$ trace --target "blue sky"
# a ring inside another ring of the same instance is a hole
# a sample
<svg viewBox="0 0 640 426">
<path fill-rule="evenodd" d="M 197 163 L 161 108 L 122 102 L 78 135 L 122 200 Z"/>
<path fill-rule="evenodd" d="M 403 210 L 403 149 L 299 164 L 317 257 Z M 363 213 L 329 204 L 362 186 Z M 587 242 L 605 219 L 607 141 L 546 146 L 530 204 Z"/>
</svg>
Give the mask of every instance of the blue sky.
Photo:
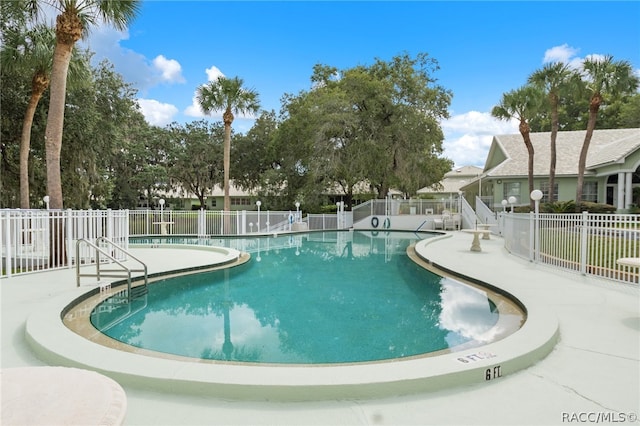
<svg viewBox="0 0 640 426">
<path fill-rule="evenodd" d="M 440 85 L 452 91 L 451 118 L 442 123 L 445 133 L 444 154 L 458 165 L 483 165 L 493 135 L 518 132 L 515 123 L 498 122 L 490 117 L 490 111 L 504 93 L 524 84 L 529 74 L 551 61 L 564 61 L 579 67 L 583 59 L 592 55 L 613 55 L 615 60 L 628 60 L 640 76 L 640 2 L 552 1 L 437 2 L 433 1 L 390 2 L 376 1 L 274 2 L 174 1 L 143 1 L 140 14 L 126 32 L 119 32 L 105 27 L 95 29 L 84 44 L 96 52 L 95 61 L 108 58 L 123 77 L 137 89 L 141 109 L 150 124 L 163 126 L 173 121 L 188 122 L 204 117 L 194 101 L 197 88 L 220 75 L 243 78 L 246 86 L 258 91 L 263 109 L 279 111 L 281 96 L 309 89 L 312 67 L 318 63 L 342 69 L 372 64 L 376 58 L 388 60 L 399 54 L 427 53 L 439 63 L 440 69 L 434 75 Z M 252 126 L 252 120 L 239 118 L 234 121 L 234 130 L 244 132 Z"/>
</svg>

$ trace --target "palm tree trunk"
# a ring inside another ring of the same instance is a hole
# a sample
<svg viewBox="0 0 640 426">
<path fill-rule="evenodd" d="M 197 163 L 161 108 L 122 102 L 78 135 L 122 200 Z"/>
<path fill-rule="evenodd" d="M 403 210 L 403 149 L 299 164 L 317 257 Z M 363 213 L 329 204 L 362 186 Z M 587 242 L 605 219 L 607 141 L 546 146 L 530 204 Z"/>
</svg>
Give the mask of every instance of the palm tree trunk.
<svg viewBox="0 0 640 426">
<path fill-rule="evenodd" d="M 555 174 L 557 159 L 557 144 L 556 144 L 559 125 L 558 110 L 558 101 L 557 96 L 553 96 L 552 100 L 551 125 L 550 157 L 549 183 L 548 198 L 548 203 L 553 203 L 555 194 Z"/>
<path fill-rule="evenodd" d="M 60 154 L 62 145 L 62 141 L 66 95 L 66 85 L 68 69 L 73 47 L 73 44 L 66 44 L 57 42 L 54 52 L 53 63 L 51 75 L 50 94 L 50 102 L 45 133 L 46 160 L 47 170 L 47 192 L 50 198 L 50 207 L 53 209 L 62 209 L 63 207 L 60 166 Z"/>
<path fill-rule="evenodd" d="M 33 79 L 32 86 L 32 93 L 25 112 L 21 136 L 20 157 L 20 209 L 30 209 L 29 172 L 28 168 L 30 148 L 30 142 L 33 119 L 38 103 L 42 96 L 48 85 L 48 80 L 46 76 L 41 80 L 40 74 L 36 74 Z"/>
<path fill-rule="evenodd" d="M 534 190 L 534 149 L 529 136 L 529 133 L 527 133 L 525 142 L 528 153 L 528 195 Z M 535 206 L 534 202 L 529 196 L 530 206 L 531 210 L 534 210 Z"/>
<path fill-rule="evenodd" d="M 231 127 L 234 117 L 230 109 L 228 109 L 223 113 L 224 131 L 223 163 L 224 179 L 224 200 L 223 204 L 224 216 L 224 230 L 225 234 L 231 234 L 231 218 L 228 213 L 231 209 L 229 190 L 230 170 L 230 161 Z"/>
<path fill-rule="evenodd" d="M 231 124 L 227 125 L 225 121 L 224 134 L 224 147 L 223 160 L 224 182 L 224 202 L 223 209 L 228 212 L 230 209 L 230 196 L 229 192 L 230 168 L 230 144 Z"/>
<path fill-rule="evenodd" d="M 595 127 L 601 99 L 599 95 L 594 95 L 591 100 L 590 105 L 588 122 L 584 142 L 580 154 L 578 166 L 578 175 L 576 193 L 576 212 L 580 212 L 580 206 L 582 199 L 584 179 L 584 174 L 586 167 L 586 161 L 589 147 Z"/>
<path fill-rule="evenodd" d="M 46 162 L 47 174 L 47 194 L 50 198 L 50 209 L 63 209 L 63 201 L 60 164 L 66 96 L 66 80 L 73 47 L 73 44 L 65 44 L 61 42 L 57 42 L 54 53 L 51 75 L 50 94 L 50 102 L 45 133 Z M 67 260 L 66 251 L 66 244 L 64 244 L 64 223 L 62 218 L 50 218 L 50 248 L 49 259 L 51 268 L 65 265 Z"/>
<path fill-rule="evenodd" d="M 526 121 L 521 120 L 519 125 L 519 129 L 524 141 L 526 148 L 528 152 L 528 186 L 529 192 L 530 195 L 534 188 L 534 149 L 530 137 L 530 127 Z M 530 207 L 532 211 L 535 205 L 533 200 L 528 197 L 530 202 Z"/>
</svg>

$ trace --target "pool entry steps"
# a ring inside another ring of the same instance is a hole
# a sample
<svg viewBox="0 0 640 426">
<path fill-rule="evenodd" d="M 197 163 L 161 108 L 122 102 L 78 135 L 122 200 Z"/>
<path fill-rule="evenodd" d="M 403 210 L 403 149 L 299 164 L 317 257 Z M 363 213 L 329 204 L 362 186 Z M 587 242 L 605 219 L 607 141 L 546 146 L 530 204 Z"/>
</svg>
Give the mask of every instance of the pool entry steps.
<svg viewBox="0 0 640 426">
<path fill-rule="evenodd" d="M 127 288 L 116 293 L 113 297 L 119 303 L 130 303 L 134 299 L 144 296 L 148 293 L 148 274 L 146 264 L 134 256 L 122 247 L 105 237 L 101 237 L 97 239 L 95 244 L 85 239 L 79 239 L 76 243 L 76 259 L 80 259 L 81 250 L 84 244 L 91 249 L 95 250 L 93 258 L 97 270 L 93 273 L 80 273 L 81 262 L 76 261 L 76 277 L 77 287 L 80 287 L 80 283 L 81 277 L 95 277 L 100 287 L 101 293 L 106 289 L 110 289 L 111 285 L 111 281 L 102 282 L 102 278 L 126 278 Z M 143 273 L 143 283 L 132 288 L 132 272 Z M 121 263 L 128 258 L 131 258 L 142 266 L 138 269 L 132 269 Z M 103 263 L 108 263 L 120 266 L 116 269 L 106 269 L 102 268 Z"/>
</svg>

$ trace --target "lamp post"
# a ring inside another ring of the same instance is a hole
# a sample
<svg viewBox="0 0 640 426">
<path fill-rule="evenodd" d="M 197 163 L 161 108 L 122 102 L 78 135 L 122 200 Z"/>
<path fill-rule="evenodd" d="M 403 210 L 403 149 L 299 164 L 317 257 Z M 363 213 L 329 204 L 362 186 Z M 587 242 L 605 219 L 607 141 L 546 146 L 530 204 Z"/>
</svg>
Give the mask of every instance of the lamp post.
<svg viewBox="0 0 640 426">
<path fill-rule="evenodd" d="M 163 217 L 163 209 L 165 202 L 166 201 L 162 198 L 160 198 L 158 202 L 160 206 L 161 212 L 161 217 L 160 221 L 163 222 L 164 222 Z"/>
<path fill-rule="evenodd" d="M 260 226 L 260 215 L 261 201 L 257 200 L 259 201 L 256 201 L 257 211 L 258 212 L 257 215 L 257 232 L 259 232 Z"/>
<path fill-rule="evenodd" d="M 540 242 L 539 227 L 539 211 L 540 201 L 543 196 L 543 192 L 537 189 L 531 192 L 530 197 L 534 202 L 535 206 L 534 221 L 534 261 L 537 263 L 539 259 L 539 252 L 540 250 L 539 246 Z"/>
<path fill-rule="evenodd" d="M 296 209 L 296 222 L 299 222 L 299 211 L 300 203 L 298 202 L 295 203 Z"/>
<path fill-rule="evenodd" d="M 505 199 L 504 198 L 501 202 L 503 208 L 503 212 L 506 212 L 506 207 L 508 203 L 509 202 Z"/>
<path fill-rule="evenodd" d="M 515 204 L 517 200 L 515 196 L 510 196 L 508 199 L 508 200 L 509 205 L 510 203 L 511 213 L 513 213 L 514 205 Z"/>
<path fill-rule="evenodd" d="M 47 195 L 46 194 L 43 198 L 43 200 L 45 204 L 47 210 L 49 210 L 49 207 L 50 197 Z"/>
</svg>

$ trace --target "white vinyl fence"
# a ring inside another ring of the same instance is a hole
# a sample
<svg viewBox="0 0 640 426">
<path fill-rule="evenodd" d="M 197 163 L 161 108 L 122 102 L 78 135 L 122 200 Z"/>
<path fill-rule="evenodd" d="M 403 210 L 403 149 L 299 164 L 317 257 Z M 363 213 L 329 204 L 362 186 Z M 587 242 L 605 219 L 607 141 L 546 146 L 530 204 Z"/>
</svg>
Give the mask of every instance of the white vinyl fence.
<svg viewBox="0 0 640 426">
<path fill-rule="evenodd" d="M 105 237 L 126 249 L 128 245 L 128 211 L 68 210 L 8 210 L 0 210 L 0 239 L 1 277 L 9 277 L 14 274 L 73 267 L 76 263 L 89 264 L 93 262 L 92 252 L 86 249 L 80 252 L 80 258 L 76 260 L 76 242 L 80 239 L 85 239 L 93 243 L 100 237 Z"/>
<path fill-rule="evenodd" d="M 622 214 L 590 214 L 585 212 L 581 214 L 563 214 L 531 213 L 527 214 L 499 213 L 500 230 L 504 238 L 505 248 L 511 253 L 534 262 L 542 263 L 559 268 L 627 283 L 639 283 L 639 273 L 638 268 L 617 265 L 617 260 L 621 258 L 640 258 L 640 215 Z"/>
<path fill-rule="evenodd" d="M 305 222 L 310 219 L 303 220 L 301 211 L 235 211 L 227 212 L 215 210 L 181 211 L 163 210 L 130 210 L 129 215 L 129 232 L 131 236 L 174 235 L 204 237 L 215 235 L 243 235 L 255 233 L 262 233 L 285 232 L 295 230 L 295 224 Z M 336 215 L 332 215 L 335 220 L 326 222 L 326 227 L 322 228 L 313 227 L 308 229 L 336 229 Z"/>
</svg>

